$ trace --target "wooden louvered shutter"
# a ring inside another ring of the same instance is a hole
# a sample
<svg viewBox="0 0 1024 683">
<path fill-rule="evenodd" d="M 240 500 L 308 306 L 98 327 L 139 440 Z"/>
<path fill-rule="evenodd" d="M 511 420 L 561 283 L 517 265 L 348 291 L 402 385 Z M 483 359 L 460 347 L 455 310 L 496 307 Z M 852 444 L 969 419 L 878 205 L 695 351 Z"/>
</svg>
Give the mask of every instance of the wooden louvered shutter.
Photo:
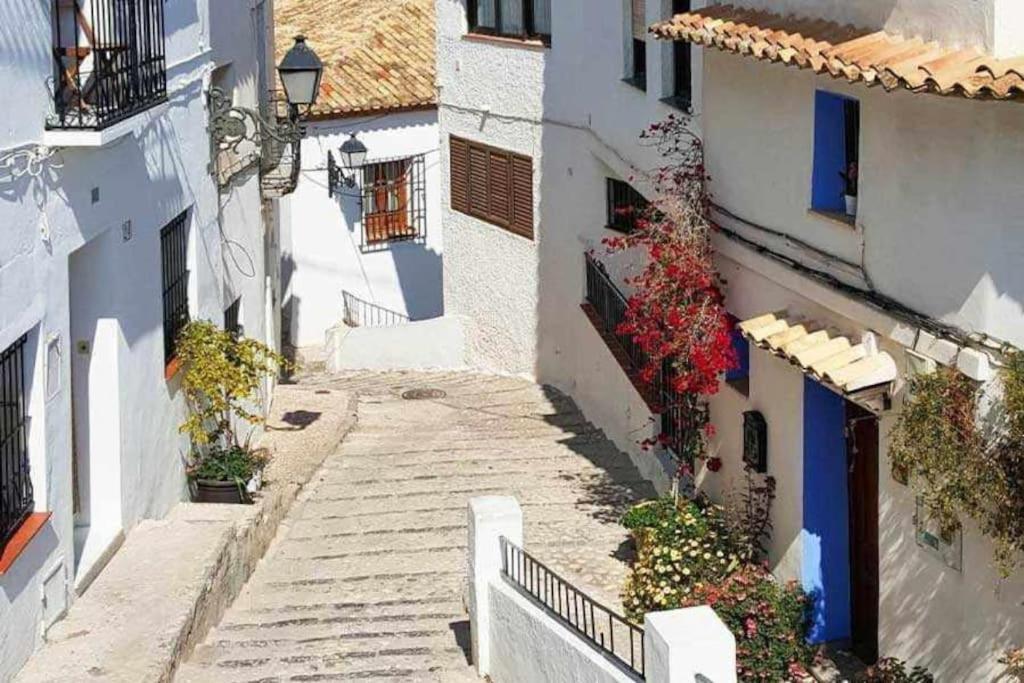
<svg viewBox="0 0 1024 683">
<path fill-rule="evenodd" d="M 489 196 L 489 156 L 486 148 L 473 143 L 469 143 L 468 157 L 469 163 L 469 214 L 488 219 L 490 215 Z"/>
<path fill-rule="evenodd" d="M 469 213 L 469 143 L 465 140 L 452 136 L 450 140 L 450 178 L 451 208 L 462 213 Z"/>
<path fill-rule="evenodd" d="M 512 207 L 510 187 L 510 179 L 511 173 L 509 153 L 493 149 L 488 151 L 489 168 L 488 183 L 488 196 L 489 218 L 492 222 L 507 228 L 511 224 L 512 214 Z"/>
<path fill-rule="evenodd" d="M 532 240 L 534 235 L 533 184 L 533 163 L 531 158 L 513 154 L 511 158 L 512 184 L 512 217 L 510 229 L 514 232 Z"/>
</svg>

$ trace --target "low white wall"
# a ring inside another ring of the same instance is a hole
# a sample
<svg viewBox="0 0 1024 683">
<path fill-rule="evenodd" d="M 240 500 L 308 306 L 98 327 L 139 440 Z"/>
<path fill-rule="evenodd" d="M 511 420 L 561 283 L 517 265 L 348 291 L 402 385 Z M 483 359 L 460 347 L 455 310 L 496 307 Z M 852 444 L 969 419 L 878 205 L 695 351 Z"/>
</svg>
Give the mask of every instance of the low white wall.
<svg viewBox="0 0 1024 683">
<path fill-rule="evenodd" d="M 487 676 L 496 683 L 631 683 L 642 680 L 652 683 L 679 683 L 697 680 L 702 676 L 716 683 L 736 683 L 736 649 L 734 637 L 709 606 L 646 614 L 643 634 L 644 680 L 601 652 L 544 610 L 542 606 L 521 593 L 502 573 L 502 539 L 520 548 L 523 543 L 523 517 L 521 507 L 515 498 L 507 496 L 484 496 L 471 499 L 468 505 L 468 538 L 469 602 L 473 659 L 479 676 Z"/>
<path fill-rule="evenodd" d="M 380 370 L 459 369 L 467 367 L 466 358 L 466 336 L 463 321 L 459 318 L 450 316 L 425 321 L 408 323 L 391 327 L 362 327 L 352 328 L 342 325 L 328 331 L 328 363 L 330 371 L 353 370 Z"/>
<path fill-rule="evenodd" d="M 629 674 L 596 651 L 507 583 L 499 579 L 489 583 L 490 631 L 490 678 L 496 683 L 534 682 L 555 681 L 562 683 L 634 683 L 639 679 Z"/>
</svg>

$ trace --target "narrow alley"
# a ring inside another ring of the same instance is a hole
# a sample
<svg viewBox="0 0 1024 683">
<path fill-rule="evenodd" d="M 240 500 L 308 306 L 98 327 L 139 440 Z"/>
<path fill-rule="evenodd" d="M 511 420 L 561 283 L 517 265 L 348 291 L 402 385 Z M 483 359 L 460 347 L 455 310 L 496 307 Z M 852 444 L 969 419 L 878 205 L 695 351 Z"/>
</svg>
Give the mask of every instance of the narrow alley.
<svg viewBox="0 0 1024 683">
<path fill-rule="evenodd" d="M 375 373 L 305 380 L 328 390 L 341 389 L 358 395 L 358 424 L 309 484 L 281 528 L 273 546 L 222 621 L 178 673 L 177 681 L 397 680 L 438 681 L 477 680 L 468 658 L 469 622 L 465 610 L 467 501 L 476 495 L 509 494 L 521 500 L 526 524 L 526 547 L 607 605 L 620 609 L 618 593 L 628 569 L 622 559 L 627 535 L 617 520 L 627 505 L 655 493 L 626 457 L 583 417 L 571 400 L 554 391 L 519 379 L 457 373 Z"/>
</svg>

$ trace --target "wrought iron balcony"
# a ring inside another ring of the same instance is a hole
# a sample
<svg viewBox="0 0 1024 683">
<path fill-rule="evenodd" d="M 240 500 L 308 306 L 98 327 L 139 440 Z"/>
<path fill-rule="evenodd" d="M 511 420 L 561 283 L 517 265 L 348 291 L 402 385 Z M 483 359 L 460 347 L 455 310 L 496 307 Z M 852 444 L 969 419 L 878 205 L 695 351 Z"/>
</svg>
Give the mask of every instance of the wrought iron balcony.
<svg viewBox="0 0 1024 683">
<path fill-rule="evenodd" d="M 47 121 L 47 128 L 62 130 L 99 130 L 115 124 L 166 100 L 166 74 L 164 28 L 164 0 L 53 0 L 54 39 L 53 50 L 54 62 L 53 113 Z"/>
</svg>

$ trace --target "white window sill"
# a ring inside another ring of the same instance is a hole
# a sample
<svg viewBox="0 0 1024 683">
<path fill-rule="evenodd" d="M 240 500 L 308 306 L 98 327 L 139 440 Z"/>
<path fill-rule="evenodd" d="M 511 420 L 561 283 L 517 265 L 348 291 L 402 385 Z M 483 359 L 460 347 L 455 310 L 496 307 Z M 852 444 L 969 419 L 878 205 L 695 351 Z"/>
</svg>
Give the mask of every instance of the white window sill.
<svg viewBox="0 0 1024 683">
<path fill-rule="evenodd" d="M 170 106 L 169 102 L 163 102 L 136 114 L 122 121 L 101 130 L 87 130 L 51 129 L 44 131 L 42 143 L 47 147 L 80 148 L 100 148 L 108 145 L 119 139 L 128 135 L 137 135 L 142 130 L 169 110 Z"/>
</svg>

